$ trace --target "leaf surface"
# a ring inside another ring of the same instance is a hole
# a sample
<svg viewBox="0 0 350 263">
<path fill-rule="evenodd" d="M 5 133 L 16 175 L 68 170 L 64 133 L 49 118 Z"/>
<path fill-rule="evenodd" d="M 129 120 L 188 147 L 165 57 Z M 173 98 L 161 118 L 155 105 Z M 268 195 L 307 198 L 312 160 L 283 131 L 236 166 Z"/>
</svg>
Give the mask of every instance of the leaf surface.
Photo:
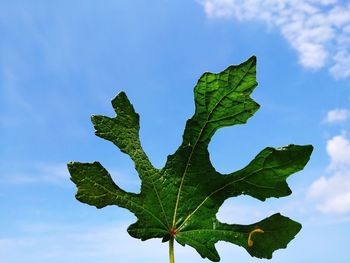
<svg viewBox="0 0 350 263">
<path fill-rule="evenodd" d="M 139 117 L 123 91 L 111 103 L 117 114 L 114 118 L 96 115 L 91 117 L 97 136 L 110 141 L 133 160 L 141 181 L 140 193 L 128 193 L 118 187 L 113 181 L 110 175 L 99 162 L 89 163 L 70 162 L 68 166 L 72 181 L 77 185 L 78 191 L 75 197 L 80 201 L 100 208 L 110 205 L 115 205 L 128 209 L 137 216 L 137 221 L 128 227 L 128 231 L 131 236 L 144 240 L 152 238 L 162 238 L 164 242 L 173 238 L 183 245 L 189 245 L 196 249 L 200 255 L 213 261 L 219 261 L 220 258 L 214 244 L 219 241 L 227 241 L 245 248 L 250 255 L 259 258 L 271 258 L 274 251 L 287 245 L 301 229 L 301 224 L 279 214 L 275 214 L 259 222 L 249 225 L 224 224 L 217 220 L 216 215 L 220 207 L 226 199 L 244 194 L 263 201 L 272 197 L 278 198 L 290 195 L 291 191 L 286 181 L 290 175 L 303 169 L 310 157 L 313 147 L 309 145 L 290 145 L 278 148 L 266 147 L 245 167 L 238 171 L 227 174 L 219 174 L 212 165 L 209 157 L 208 146 L 212 137 L 219 128 L 245 123 L 260 107 L 250 96 L 256 85 L 256 58 L 252 57 L 243 64 L 231 66 L 217 74 L 207 72 L 201 76 L 194 90 L 195 100 L 195 113 L 186 123 L 182 143 L 174 154 L 168 156 L 165 167 L 157 170 L 150 162 L 141 145 L 139 137 Z"/>
</svg>

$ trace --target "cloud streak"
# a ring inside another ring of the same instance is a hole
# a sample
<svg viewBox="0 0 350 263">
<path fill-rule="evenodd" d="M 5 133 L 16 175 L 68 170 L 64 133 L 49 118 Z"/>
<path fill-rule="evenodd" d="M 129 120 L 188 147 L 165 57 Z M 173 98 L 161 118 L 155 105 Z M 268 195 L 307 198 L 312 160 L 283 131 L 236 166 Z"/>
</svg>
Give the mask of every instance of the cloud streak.
<svg viewBox="0 0 350 263">
<path fill-rule="evenodd" d="M 168 243 L 161 243 L 161 239 L 153 239 L 143 242 L 128 235 L 127 228 L 130 222 L 119 222 L 119 224 L 98 226 L 94 225 L 75 224 L 65 225 L 41 223 L 32 223 L 25 225 L 20 228 L 21 234 L 14 237 L 0 237 L 0 257 L 3 262 L 19 263 L 26 262 L 35 262 L 40 261 L 54 263 L 71 263 L 79 261 L 88 263 L 103 262 L 107 263 L 118 262 L 166 262 L 168 259 Z M 198 262 L 199 257 L 196 251 L 188 246 L 183 248 L 176 244 L 176 257 L 179 262 Z"/>
<path fill-rule="evenodd" d="M 329 71 L 335 79 L 345 78 L 350 76 L 350 4 L 342 4 L 335 0 L 258 0 L 199 0 L 209 18 L 233 18 L 239 21 L 254 21 L 263 22 L 269 26 L 279 29 L 284 38 L 288 41 L 289 45 L 298 53 L 300 64 L 307 69 L 318 70 L 324 67 L 328 67 Z"/>
<path fill-rule="evenodd" d="M 41 183 L 59 185 L 65 185 L 69 179 L 69 174 L 65 163 L 31 163 L 29 167 L 27 165 L 23 165 L 18 168 L 14 171 L 10 170 L 11 169 L 1 168 L 5 171 L 2 180 L 3 182 L 15 184 L 36 184 Z"/>
<path fill-rule="evenodd" d="M 85 262 L 95 262 L 99 261 L 108 262 L 112 262 L 119 258 L 129 258 L 133 263 L 140 259 L 136 254 L 133 259 L 132 255 L 138 250 L 138 254 L 142 254 L 146 257 L 152 255 L 155 246 L 154 242 L 141 242 L 128 236 L 126 229 L 127 225 L 123 223 L 119 225 L 112 225 L 100 227 L 93 226 L 63 225 L 50 225 L 46 224 L 42 225 L 29 225 L 25 227 L 24 231 L 21 235 L 16 237 L 0 238 L 0 255 L 4 262 L 25 262 L 37 260 L 39 257 L 41 261 L 58 262 L 74 262 L 81 260 Z M 167 249 L 162 249 L 163 253 L 158 253 L 152 257 L 162 259 L 167 257 Z M 159 247 L 159 239 L 156 246 Z"/>
<path fill-rule="evenodd" d="M 350 118 L 350 111 L 346 109 L 340 109 L 336 108 L 338 109 L 334 109 L 327 112 L 327 115 L 325 119 L 325 122 L 330 124 L 337 123 L 342 123 L 346 121 Z"/>
</svg>

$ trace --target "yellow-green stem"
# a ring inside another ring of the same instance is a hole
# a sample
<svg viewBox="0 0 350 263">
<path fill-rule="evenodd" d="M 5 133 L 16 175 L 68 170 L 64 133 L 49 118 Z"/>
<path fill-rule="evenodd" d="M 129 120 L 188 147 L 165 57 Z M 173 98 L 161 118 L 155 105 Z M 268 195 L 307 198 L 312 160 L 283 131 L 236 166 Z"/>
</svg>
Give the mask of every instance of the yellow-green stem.
<svg viewBox="0 0 350 263">
<path fill-rule="evenodd" d="M 170 263 L 175 263 L 174 256 L 174 238 L 171 238 L 169 241 L 169 253 Z"/>
</svg>

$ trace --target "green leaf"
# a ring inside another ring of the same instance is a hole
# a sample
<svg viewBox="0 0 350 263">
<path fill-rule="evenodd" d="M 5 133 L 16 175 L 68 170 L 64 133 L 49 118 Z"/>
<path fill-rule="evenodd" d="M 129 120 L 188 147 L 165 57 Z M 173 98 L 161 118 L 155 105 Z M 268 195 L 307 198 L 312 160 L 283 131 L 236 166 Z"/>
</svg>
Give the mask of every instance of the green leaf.
<svg viewBox="0 0 350 263">
<path fill-rule="evenodd" d="M 265 148 L 245 167 L 238 171 L 223 175 L 216 171 L 209 158 L 208 145 L 213 135 L 219 128 L 245 123 L 258 110 L 259 105 L 249 96 L 256 86 L 256 58 L 252 57 L 243 64 L 231 66 L 217 74 L 207 72 L 201 76 L 195 88 L 195 114 L 187 121 L 183 137 L 183 142 L 174 154 L 168 156 L 165 166 L 161 169 L 154 168 L 142 148 L 139 137 L 139 117 L 124 92 L 120 92 L 111 103 L 116 112 L 116 117 L 92 116 L 92 121 L 96 131 L 96 135 L 112 142 L 123 152 L 130 156 L 141 179 L 141 189 L 139 194 L 125 192 L 116 185 L 107 171 L 98 162 L 90 163 L 70 162 L 68 166 L 72 181 L 77 185 L 78 191 L 75 197 L 80 201 L 100 208 L 110 205 L 115 205 L 128 209 L 137 216 L 137 221 L 128 227 L 128 231 L 131 236 L 144 240 L 152 238 L 162 238 L 164 242 L 175 239 L 182 245 L 189 245 L 196 249 L 200 255 L 213 261 L 219 261 L 220 258 L 214 244 L 221 240 L 241 246 L 252 256 L 260 258 L 271 258 L 274 251 L 287 245 L 301 229 L 301 224 L 279 214 L 273 215 L 259 222 L 249 225 L 223 224 L 215 218 L 220 207 L 226 199 L 244 194 L 263 201 L 267 198 L 288 196 L 291 192 L 286 181 L 288 176 L 303 169 L 309 159 L 313 149 L 311 145 L 290 145 L 278 148 Z"/>
</svg>

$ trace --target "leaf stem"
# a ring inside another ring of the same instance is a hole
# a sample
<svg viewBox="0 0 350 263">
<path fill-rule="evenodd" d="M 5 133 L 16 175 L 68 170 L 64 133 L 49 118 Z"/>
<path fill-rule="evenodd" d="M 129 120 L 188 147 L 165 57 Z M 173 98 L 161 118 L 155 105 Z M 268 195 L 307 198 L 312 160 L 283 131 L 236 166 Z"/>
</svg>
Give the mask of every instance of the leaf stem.
<svg viewBox="0 0 350 263">
<path fill-rule="evenodd" d="M 169 241 L 169 255 L 170 263 L 175 263 L 174 256 L 174 238 L 172 237 Z"/>
</svg>

